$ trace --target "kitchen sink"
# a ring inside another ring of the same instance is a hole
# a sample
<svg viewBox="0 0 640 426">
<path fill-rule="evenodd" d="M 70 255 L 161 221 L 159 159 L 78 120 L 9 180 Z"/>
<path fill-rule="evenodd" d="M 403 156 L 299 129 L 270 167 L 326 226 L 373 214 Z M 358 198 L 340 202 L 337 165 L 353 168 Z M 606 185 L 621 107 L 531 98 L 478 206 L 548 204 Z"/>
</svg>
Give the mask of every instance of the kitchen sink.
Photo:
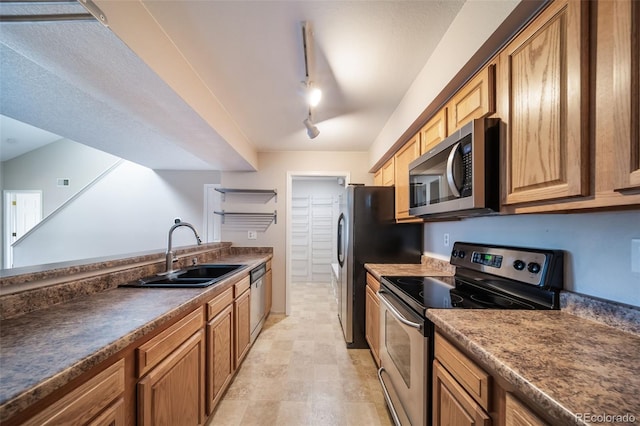
<svg viewBox="0 0 640 426">
<path fill-rule="evenodd" d="M 168 275 L 160 275 L 124 284 L 120 287 L 168 288 L 196 288 L 207 287 L 224 279 L 247 266 L 240 264 L 203 264 L 188 268 L 175 271 Z"/>
</svg>

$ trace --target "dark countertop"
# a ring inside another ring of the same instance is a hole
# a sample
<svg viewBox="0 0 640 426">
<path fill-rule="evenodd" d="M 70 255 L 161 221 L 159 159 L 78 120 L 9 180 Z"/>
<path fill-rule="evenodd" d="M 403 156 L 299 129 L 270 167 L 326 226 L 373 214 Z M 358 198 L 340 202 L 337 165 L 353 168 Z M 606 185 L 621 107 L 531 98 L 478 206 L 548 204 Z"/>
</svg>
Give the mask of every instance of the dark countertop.
<svg viewBox="0 0 640 426">
<path fill-rule="evenodd" d="M 640 336 L 562 311 L 479 310 L 467 309 L 428 309 L 427 315 L 448 339 L 456 343 L 493 374 L 497 374 L 513 386 L 517 393 L 562 425 L 584 425 L 577 414 L 606 415 L 630 414 L 635 417 L 634 425 L 640 422 Z"/>
<path fill-rule="evenodd" d="M 13 318 L 3 320 L 0 330 L 0 423 L 36 402 L 173 318 L 186 313 L 197 305 L 205 303 L 247 275 L 252 268 L 271 258 L 271 254 L 253 253 L 226 256 L 210 263 L 241 263 L 249 266 L 232 276 L 209 287 L 186 289 L 116 288 L 49 307 Z"/>
</svg>

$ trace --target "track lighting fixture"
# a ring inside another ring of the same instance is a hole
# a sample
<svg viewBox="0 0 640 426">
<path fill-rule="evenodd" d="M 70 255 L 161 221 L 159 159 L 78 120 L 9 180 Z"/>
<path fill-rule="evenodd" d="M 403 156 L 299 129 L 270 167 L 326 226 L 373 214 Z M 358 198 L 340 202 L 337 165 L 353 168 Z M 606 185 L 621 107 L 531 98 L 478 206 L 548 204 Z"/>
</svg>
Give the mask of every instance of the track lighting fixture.
<svg viewBox="0 0 640 426">
<path fill-rule="evenodd" d="M 320 131 L 313 122 L 312 117 L 312 108 L 315 108 L 319 103 L 322 97 L 322 91 L 316 86 L 313 83 L 310 76 L 310 71 L 312 59 L 312 46 L 311 31 L 307 22 L 302 22 L 302 34 L 304 55 L 305 75 L 305 79 L 302 83 L 305 89 L 305 94 L 308 105 L 308 117 L 303 121 L 309 138 L 313 139 L 319 135 Z"/>
<path fill-rule="evenodd" d="M 315 125 L 312 120 L 311 112 L 310 110 L 308 116 L 303 122 L 304 126 L 305 125 L 307 132 L 308 138 L 313 139 L 319 135 L 320 133 L 319 129 Z"/>
</svg>

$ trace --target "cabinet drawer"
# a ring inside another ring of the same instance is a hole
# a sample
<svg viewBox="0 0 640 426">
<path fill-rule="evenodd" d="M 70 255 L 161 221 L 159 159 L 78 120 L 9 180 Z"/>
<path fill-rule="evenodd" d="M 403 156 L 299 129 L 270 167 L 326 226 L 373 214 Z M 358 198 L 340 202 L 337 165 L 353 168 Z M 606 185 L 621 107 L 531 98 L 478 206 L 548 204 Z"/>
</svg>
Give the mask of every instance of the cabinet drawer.
<svg viewBox="0 0 640 426">
<path fill-rule="evenodd" d="M 211 320 L 223 310 L 233 302 L 233 288 L 231 287 L 207 303 L 207 320 Z"/>
<path fill-rule="evenodd" d="M 470 359 L 450 343 L 442 336 L 436 332 L 435 341 L 435 357 L 470 395 L 486 410 L 489 410 L 490 376 Z"/>
<path fill-rule="evenodd" d="M 250 288 L 250 276 L 246 276 L 246 277 L 237 283 L 235 285 L 235 294 L 234 294 L 236 298 L 241 295 L 247 290 Z"/>
<path fill-rule="evenodd" d="M 367 285 L 371 288 L 374 293 L 378 292 L 380 288 L 380 283 L 372 274 L 368 273 L 367 273 L 366 277 L 366 281 Z"/>
<path fill-rule="evenodd" d="M 107 407 L 125 391 L 124 360 L 119 360 L 96 376 L 80 386 L 34 417 L 23 424 L 28 425 L 49 425 L 72 424 L 77 425 L 86 424 Z"/>
<path fill-rule="evenodd" d="M 138 373 L 139 378 L 155 366 L 197 331 L 204 326 L 204 317 L 202 309 L 199 308 L 160 334 L 141 346 L 137 349 Z"/>
<path fill-rule="evenodd" d="M 505 424 L 507 426 L 544 426 L 548 424 L 542 420 L 527 407 L 517 399 L 510 393 L 506 393 Z"/>
</svg>

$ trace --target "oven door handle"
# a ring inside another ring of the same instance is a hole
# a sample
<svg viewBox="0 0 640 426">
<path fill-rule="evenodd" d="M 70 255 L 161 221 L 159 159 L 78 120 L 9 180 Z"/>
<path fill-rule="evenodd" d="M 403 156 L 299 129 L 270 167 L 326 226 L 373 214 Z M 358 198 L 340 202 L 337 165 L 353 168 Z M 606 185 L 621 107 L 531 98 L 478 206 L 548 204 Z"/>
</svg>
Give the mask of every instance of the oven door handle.
<svg viewBox="0 0 640 426">
<path fill-rule="evenodd" d="M 421 324 L 407 320 L 389 301 L 383 294 L 386 293 L 382 290 L 379 290 L 378 295 L 380 300 L 385 306 L 393 315 L 397 320 L 406 325 L 417 329 L 422 330 L 423 326 Z"/>
<path fill-rule="evenodd" d="M 395 426 L 402 426 L 397 413 L 394 406 L 393 407 L 393 402 L 387 388 L 385 383 L 382 377 L 382 373 L 387 371 L 383 368 L 385 367 L 380 367 L 377 373 L 378 375 L 379 381 L 383 390 L 384 396 L 388 406 Z"/>
</svg>

